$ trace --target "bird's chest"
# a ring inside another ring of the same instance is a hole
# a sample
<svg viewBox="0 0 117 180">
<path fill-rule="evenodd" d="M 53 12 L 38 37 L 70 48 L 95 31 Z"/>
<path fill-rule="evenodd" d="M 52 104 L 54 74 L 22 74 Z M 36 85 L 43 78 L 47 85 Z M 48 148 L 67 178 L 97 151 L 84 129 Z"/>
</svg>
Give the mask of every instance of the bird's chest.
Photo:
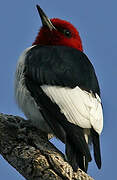
<svg viewBox="0 0 117 180">
<path fill-rule="evenodd" d="M 22 110 L 27 118 L 28 119 L 30 119 L 33 125 L 38 128 L 42 130 L 44 130 L 49 133 L 50 133 L 50 130 L 48 126 L 44 120 L 40 112 L 40 107 L 38 106 L 37 105 L 34 99 L 31 95 L 26 86 L 25 81 L 24 66 L 23 62 L 19 62 L 16 73 L 15 84 L 15 93 L 16 101 L 21 110 Z"/>
</svg>

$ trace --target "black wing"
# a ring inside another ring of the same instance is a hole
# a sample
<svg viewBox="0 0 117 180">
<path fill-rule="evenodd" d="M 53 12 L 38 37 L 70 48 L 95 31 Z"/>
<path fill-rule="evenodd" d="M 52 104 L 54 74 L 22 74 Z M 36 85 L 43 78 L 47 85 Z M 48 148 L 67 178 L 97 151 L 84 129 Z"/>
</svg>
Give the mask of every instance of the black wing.
<svg viewBox="0 0 117 180">
<path fill-rule="evenodd" d="M 81 127 L 77 126 L 76 125 L 69 122 L 67 120 L 63 113 L 61 113 L 61 111 L 57 104 L 53 103 L 50 99 L 37 84 L 33 83 L 30 79 L 26 78 L 26 85 L 32 96 L 35 100 L 35 101 L 40 108 L 39 108 L 44 118 L 52 130 L 56 137 L 58 137 L 62 142 L 66 144 L 66 154 L 69 162 L 75 171 L 77 171 L 78 167 L 79 167 L 84 171 L 86 172 L 88 167 L 88 162 L 92 161 L 91 160 L 91 157 L 88 146 L 86 142 L 84 137 L 83 130 Z M 84 156 L 85 158 L 85 165 L 84 162 Z"/>
<path fill-rule="evenodd" d="M 90 92 L 91 90 L 93 93 L 97 93 L 100 97 L 100 91 L 99 86 L 95 72 L 95 71 L 91 63 L 88 59 L 86 55 L 84 53 L 73 48 L 61 46 L 36 46 L 29 51 L 28 50 L 27 57 L 25 63 L 28 77 L 29 77 L 34 81 L 40 85 L 56 85 L 64 87 L 65 86 L 73 88 L 74 87 L 78 86 L 82 89 Z"/>
<path fill-rule="evenodd" d="M 90 160 L 91 162 L 91 156 L 89 151 L 88 146 L 84 138 L 83 129 L 67 121 L 66 117 L 61 112 L 57 104 L 53 103 L 47 95 L 43 91 L 40 86 L 43 85 L 52 85 L 68 87 L 73 88 L 79 86 L 80 88 L 90 92 L 91 90 L 94 94 L 97 93 L 100 97 L 100 91 L 98 83 L 94 69 L 92 65 L 84 53 L 72 48 L 60 46 L 36 46 L 27 52 L 25 63 L 25 75 L 26 85 L 31 94 L 36 101 L 37 105 L 41 107 L 40 111 L 50 127 L 58 138 L 66 144 L 66 153 L 69 162 L 76 171 L 78 166 L 85 171 L 87 170 L 87 165 Z M 85 158 L 85 164 L 84 161 L 84 156 Z"/>
</svg>

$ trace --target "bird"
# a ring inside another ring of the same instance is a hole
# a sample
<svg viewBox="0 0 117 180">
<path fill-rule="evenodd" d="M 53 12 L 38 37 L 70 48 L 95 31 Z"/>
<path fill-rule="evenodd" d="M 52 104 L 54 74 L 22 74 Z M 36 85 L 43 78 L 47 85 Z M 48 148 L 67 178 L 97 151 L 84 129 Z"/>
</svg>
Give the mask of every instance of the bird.
<svg viewBox="0 0 117 180">
<path fill-rule="evenodd" d="M 91 62 L 83 51 L 82 41 L 78 31 L 70 22 L 57 18 L 50 19 L 45 13 L 39 5 L 36 5 L 42 24 L 32 45 L 23 52 L 19 58 L 16 69 L 15 78 L 15 95 L 16 101 L 19 107 L 34 126 L 48 134 L 51 134 L 57 138 L 65 144 L 65 154 L 66 160 L 72 167 L 75 172 L 79 168 L 87 173 L 88 165 L 92 160 L 91 149 L 92 146 L 95 161 L 98 168 L 101 169 L 101 163 L 100 137 L 103 127 L 103 112 L 100 89 L 95 70 Z"/>
</svg>

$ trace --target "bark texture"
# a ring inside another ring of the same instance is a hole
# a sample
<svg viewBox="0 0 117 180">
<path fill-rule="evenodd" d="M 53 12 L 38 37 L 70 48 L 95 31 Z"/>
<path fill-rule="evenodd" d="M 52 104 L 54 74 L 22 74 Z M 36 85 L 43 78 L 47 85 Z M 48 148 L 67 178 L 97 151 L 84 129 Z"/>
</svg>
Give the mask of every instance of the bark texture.
<svg viewBox="0 0 117 180">
<path fill-rule="evenodd" d="M 0 114 L 0 152 L 3 157 L 23 176 L 28 180 L 94 180 L 81 170 L 79 168 L 77 172 L 78 173 L 73 172 L 72 168 L 65 160 L 64 156 L 53 144 L 49 142 L 46 134 L 37 129 L 33 127 L 25 128 L 26 122 L 23 118 L 15 116 L 10 115 Z M 20 126 L 21 122 L 25 123 L 24 127 L 20 128 L 17 128 Z"/>
</svg>

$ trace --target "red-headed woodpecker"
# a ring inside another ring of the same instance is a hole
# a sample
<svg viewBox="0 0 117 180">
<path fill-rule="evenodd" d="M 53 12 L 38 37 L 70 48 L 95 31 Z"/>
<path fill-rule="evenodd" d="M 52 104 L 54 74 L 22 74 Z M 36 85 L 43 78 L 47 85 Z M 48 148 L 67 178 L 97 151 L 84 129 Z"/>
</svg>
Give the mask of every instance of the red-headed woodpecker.
<svg viewBox="0 0 117 180">
<path fill-rule="evenodd" d="M 103 116 L 99 84 L 93 67 L 87 56 L 83 52 L 82 42 L 78 32 L 72 24 L 64 20 L 58 19 L 59 18 L 49 19 L 37 4 L 37 8 L 42 22 L 42 26 L 32 46 L 24 51 L 19 60 L 17 67 L 15 81 L 15 95 L 18 104 L 28 119 L 32 121 L 33 125 L 49 134 L 51 133 L 65 143 L 65 151 L 67 160 L 75 172 L 78 167 L 86 172 L 88 167 L 88 162 L 92 160 L 90 152 L 89 145 L 93 144 L 94 155 L 95 161 L 99 169 L 101 168 L 101 158 L 99 136 L 103 127 Z"/>
</svg>

